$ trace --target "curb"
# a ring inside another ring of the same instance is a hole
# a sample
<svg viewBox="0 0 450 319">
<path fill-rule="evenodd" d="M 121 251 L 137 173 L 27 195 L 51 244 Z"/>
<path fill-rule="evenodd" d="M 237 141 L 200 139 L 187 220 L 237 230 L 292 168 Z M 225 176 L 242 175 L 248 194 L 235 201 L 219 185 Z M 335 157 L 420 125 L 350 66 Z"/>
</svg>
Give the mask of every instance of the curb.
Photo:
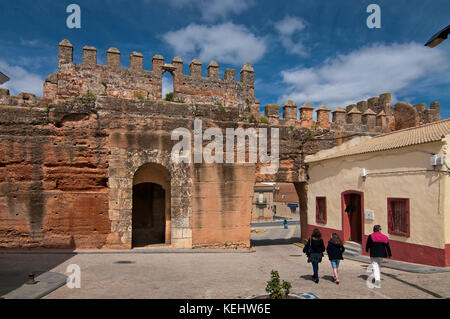
<svg viewBox="0 0 450 319">
<path fill-rule="evenodd" d="M 40 299 L 45 296 L 66 284 L 67 280 L 67 276 L 63 275 L 59 273 L 51 272 L 46 272 L 37 277 L 36 279 L 38 283 L 34 285 L 27 285 L 25 284 L 18 288 L 12 291 L 5 295 L 1 296 L 4 299 Z"/>
<path fill-rule="evenodd" d="M 32 254 L 41 255 L 85 255 L 108 254 L 175 254 L 183 254 L 222 253 L 237 254 L 248 253 L 252 253 L 257 252 L 255 248 L 244 250 L 220 249 L 215 250 L 211 249 L 207 249 L 203 250 L 199 249 L 186 250 L 176 249 L 147 249 L 108 251 L 0 251 L 0 255 L 34 255 Z"/>
<path fill-rule="evenodd" d="M 416 264 L 410 264 L 405 262 L 397 261 L 391 261 L 386 259 L 382 262 L 381 267 L 393 269 L 411 273 L 428 274 L 441 273 L 450 272 L 450 268 L 443 268 L 431 266 Z M 369 264 L 371 263 L 369 258 L 362 256 L 344 255 L 346 259 L 365 263 Z M 392 264 L 397 263 L 399 264 Z"/>
</svg>

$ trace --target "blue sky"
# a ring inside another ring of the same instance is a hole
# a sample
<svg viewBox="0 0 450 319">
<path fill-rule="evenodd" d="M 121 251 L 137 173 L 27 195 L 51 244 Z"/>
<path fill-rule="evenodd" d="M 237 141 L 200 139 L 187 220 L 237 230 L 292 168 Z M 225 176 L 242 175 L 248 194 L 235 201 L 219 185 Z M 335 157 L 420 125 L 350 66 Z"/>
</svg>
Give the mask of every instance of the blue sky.
<svg viewBox="0 0 450 319">
<path fill-rule="evenodd" d="M 212 58 L 219 63 L 222 71 L 229 66 L 239 70 L 246 61 L 250 61 L 256 72 L 256 95 L 263 105 L 274 103 L 282 104 L 289 98 L 300 105 L 307 101 L 317 107 L 323 103 L 332 108 L 346 105 L 387 92 L 393 93 L 394 101 L 406 101 L 413 103 L 440 101 L 442 118 L 450 118 L 450 39 L 433 49 L 422 46 L 433 34 L 450 24 L 450 2 L 446 0 L 301 0 L 297 1 L 241 0 L 126 0 L 66 1 L 42 0 L 38 1 L 2 0 L 0 4 L 0 70 L 11 77 L 11 81 L 3 85 L 15 93 L 26 91 L 42 95 L 42 81 L 57 69 L 57 44 L 66 37 L 74 44 L 75 62 L 81 62 L 82 47 L 89 44 L 98 48 L 98 62 L 104 65 L 106 50 L 113 46 L 119 48 L 122 54 L 122 67 L 128 67 L 128 57 L 133 50 L 144 54 L 144 68 L 151 69 L 151 57 L 161 53 L 169 62 L 175 56 L 181 56 L 185 62 L 185 75 L 192 58 L 199 58 L 203 63 L 203 73 Z M 72 3 L 80 5 L 82 12 L 81 29 L 68 29 L 66 7 Z M 381 29 L 369 29 L 366 24 L 368 5 L 373 3 L 381 7 Z"/>
</svg>

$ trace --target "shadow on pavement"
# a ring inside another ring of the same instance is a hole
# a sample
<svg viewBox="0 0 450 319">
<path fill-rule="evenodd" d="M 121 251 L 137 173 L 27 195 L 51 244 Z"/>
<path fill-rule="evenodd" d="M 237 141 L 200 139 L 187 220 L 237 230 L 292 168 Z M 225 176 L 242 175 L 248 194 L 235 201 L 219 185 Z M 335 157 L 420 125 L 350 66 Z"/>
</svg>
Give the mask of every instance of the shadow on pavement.
<svg viewBox="0 0 450 319">
<path fill-rule="evenodd" d="M 311 275 L 301 275 L 300 278 L 305 280 L 312 281 L 313 281 L 313 276 Z"/>
<path fill-rule="evenodd" d="M 334 277 L 329 275 L 325 275 L 321 277 L 323 278 L 322 279 L 329 281 L 334 283 Z"/>
<path fill-rule="evenodd" d="M 399 278 L 395 275 L 381 272 L 382 276 L 384 276 L 389 277 L 402 283 L 410 286 L 417 289 L 434 297 L 435 298 L 446 298 L 442 296 L 427 289 L 417 285 L 404 280 Z M 367 275 L 361 275 L 357 277 L 360 278 L 361 278 L 365 281 L 370 277 Z M 383 281 L 383 278 L 380 279 Z"/>
<path fill-rule="evenodd" d="M 389 277 L 402 283 L 410 286 L 419 290 L 432 296 L 436 298 L 444 298 L 444 297 L 427 289 L 417 285 L 404 280 L 399 278 L 395 275 L 391 274 L 381 273 L 385 276 Z"/>
<path fill-rule="evenodd" d="M 296 243 L 300 243 L 300 238 L 297 238 L 293 237 L 295 238 L 285 239 L 264 239 L 256 240 L 252 239 L 251 241 L 251 245 L 254 246 L 263 246 L 282 245 L 290 245 Z"/>
<path fill-rule="evenodd" d="M 23 253 L 22 252 L 4 251 L 0 251 L 0 297 L 13 291 L 25 284 L 28 280 L 28 276 L 31 272 L 35 274 L 35 278 L 42 274 L 47 272 L 71 258 L 77 255 L 71 251 L 54 253 L 42 251 L 37 252 L 29 251 Z"/>
</svg>

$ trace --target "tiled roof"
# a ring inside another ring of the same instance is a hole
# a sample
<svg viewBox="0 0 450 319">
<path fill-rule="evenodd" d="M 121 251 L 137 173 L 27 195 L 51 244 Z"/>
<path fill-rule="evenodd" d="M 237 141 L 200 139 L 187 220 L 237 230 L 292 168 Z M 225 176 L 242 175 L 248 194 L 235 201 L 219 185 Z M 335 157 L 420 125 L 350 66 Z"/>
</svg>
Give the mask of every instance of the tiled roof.
<svg viewBox="0 0 450 319">
<path fill-rule="evenodd" d="M 368 153 L 396 149 L 408 146 L 440 141 L 444 137 L 450 134 L 450 118 L 448 119 L 420 126 L 401 130 L 377 136 L 360 144 L 331 153 L 327 152 L 322 155 L 318 154 L 306 160 L 306 162 L 314 162 L 341 157 Z"/>
</svg>

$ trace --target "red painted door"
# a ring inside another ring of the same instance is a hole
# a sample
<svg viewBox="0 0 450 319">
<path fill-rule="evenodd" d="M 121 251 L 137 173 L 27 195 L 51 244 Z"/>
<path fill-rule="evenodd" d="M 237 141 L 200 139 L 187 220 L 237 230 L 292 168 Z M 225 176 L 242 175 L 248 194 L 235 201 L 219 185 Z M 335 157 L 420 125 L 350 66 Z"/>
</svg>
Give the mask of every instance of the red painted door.
<svg viewBox="0 0 450 319">
<path fill-rule="evenodd" d="M 351 237 L 352 241 L 358 242 L 362 242 L 362 238 L 361 229 L 362 228 L 361 221 L 361 196 L 358 194 L 352 194 L 351 196 L 352 210 L 350 218 L 351 218 Z"/>
<path fill-rule="evenodd" d="M 350 218 L 351 214 L 350 212 L 351 206 L 350 208 L 351 198 L 351 194 L 347 194 L 343 196 L 344 205 L 343 206 L 343 233 L 344 237 L 343 239 L 344 241 L 348 241 L 351 235 L 350 231 L 351 229 L 351 222 Z"/>
<path fill-rule="evenodd" d="M 342 199 L 343 201 L 343 231 L 344 241 L 352 240 L 356 242 L 362 242 L 362 231 L 361 208 L 362 210 L 361 196 L 360 194 L 352 193 L 348 193 L 343 195 Z"/>
</svg>

